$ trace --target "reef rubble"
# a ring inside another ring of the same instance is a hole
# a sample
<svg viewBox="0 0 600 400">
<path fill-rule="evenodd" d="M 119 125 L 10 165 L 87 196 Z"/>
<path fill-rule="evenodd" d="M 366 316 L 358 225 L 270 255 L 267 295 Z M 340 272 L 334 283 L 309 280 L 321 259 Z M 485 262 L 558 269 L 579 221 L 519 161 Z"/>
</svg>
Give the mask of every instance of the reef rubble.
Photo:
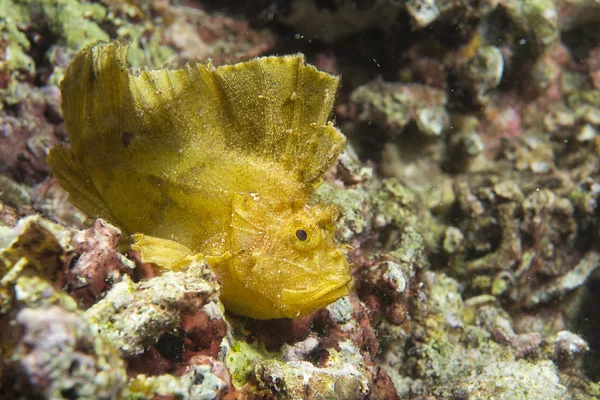
<svg viewBox="0 0 600 400">
<path fill-rule="evenodd" d="M 256 1 L 252 7 L 236 0 L 175 2 L 164 0 L 132 2 L 72 0 L 6 0 L 0 12 L 0 394 L 5 399 L 583 399 L 600 398 L 600 318 L 597 311 L 600 282 L 600 49 L 600 4 L 594 1 L 502 0 L 447 2 L 423 0 Z M 351 294 L 303 318 L 260 321 L 228 314 L 219 299 L 220 283 L 202 256 L 193 257 L 185 270 L 166 271 L 142 261 L 119 229 L 103 219 L 92 220 L 71 205 L 45 162 L 50 146 L 68 141 L 60 106 L 59 82 L 70 61 L 85 44 L 112 39 L 131 41 L 130 63 L 137 68 L 210 59 L 217 65 L 268 54 L 303 52 L 310 63 L 343 77 L 333 117 L 350 142 L 316 193 L 317 198 L 340 209 L 336 238 L 348 246 L 354 284 Z"/>
</svg>

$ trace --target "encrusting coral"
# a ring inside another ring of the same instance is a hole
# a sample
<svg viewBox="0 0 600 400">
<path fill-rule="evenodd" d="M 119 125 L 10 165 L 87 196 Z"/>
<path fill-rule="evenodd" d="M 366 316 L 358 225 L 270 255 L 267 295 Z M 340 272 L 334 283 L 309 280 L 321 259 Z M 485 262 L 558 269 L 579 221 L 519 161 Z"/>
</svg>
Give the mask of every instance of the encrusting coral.
<svg viewBox="0 0 600 400">
<path fill-rule="evenodd" d="M 126 380 L 125 366 L 116 349 L 95 330 L 78 309 L 76 300 L 52 286 L 63 273 L 62 260 L 66 253 L 73 251 L 80 239 L 80 233 L 35 216 L 22 219 L 14 228 L 1 227 L 0 256 L 0 318 L 6 322 L 8 317 L 15 322 L 5 326 L 0 335 L 0 392 L 8 398 L 68 398 L 73 396 L 84 399 L 113 398 L 119 394 Z M 101 245 L 104 251 L 109 250 Z"/>
</svg>

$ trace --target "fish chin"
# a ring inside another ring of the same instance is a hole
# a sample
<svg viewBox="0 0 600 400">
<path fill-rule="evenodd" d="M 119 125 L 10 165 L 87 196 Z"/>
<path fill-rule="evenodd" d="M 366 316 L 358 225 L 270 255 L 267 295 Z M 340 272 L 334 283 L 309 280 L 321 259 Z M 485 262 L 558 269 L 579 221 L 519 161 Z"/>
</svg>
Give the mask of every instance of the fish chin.
<svg viewBox="0 0 600 400">
<path fill-rule="evenodd" d="M 319 303 L 325 306 L 330 304 L 336 301 L 343 296 L 347 295 L 350 291 L 351 279 L 349 280 L 336 287 L 335 287 L 321 296 L 313 300 L 315 303 Z"/>
<path fill-rule="evenodd" d="M 326 305 L 349 293 L 351 278 L 349 277 L 346 279 L 330 282 L 315 289 L 305 289 L 301 290 L 291 289 L 283 289 L 281 293 L 282 299 L 286 304 L 302 306 L 304 304 L 321 304 Z"/>
</svg>

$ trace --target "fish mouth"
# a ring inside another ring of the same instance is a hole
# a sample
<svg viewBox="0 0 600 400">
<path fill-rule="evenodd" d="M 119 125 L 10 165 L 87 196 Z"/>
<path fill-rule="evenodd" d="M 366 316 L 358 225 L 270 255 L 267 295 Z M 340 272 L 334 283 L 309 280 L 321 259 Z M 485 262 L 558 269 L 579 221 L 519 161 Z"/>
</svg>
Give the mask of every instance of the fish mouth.
<svg viewBox="0 0 600 400">
<path fill-rule="evenodd" d="M 348 277 L 347 279 L 340 280 L 323 285 L 316 289 L 302 289 L 298 290 L 290 289 L 283 289 L 281 293 L 282 299 L 288 304 L 293 305 L 297 305 L 317 303 L 322 303 L 327 304 L 345 295 L 349 292 L 351 286 L 352 278 Z"/>
</svg>

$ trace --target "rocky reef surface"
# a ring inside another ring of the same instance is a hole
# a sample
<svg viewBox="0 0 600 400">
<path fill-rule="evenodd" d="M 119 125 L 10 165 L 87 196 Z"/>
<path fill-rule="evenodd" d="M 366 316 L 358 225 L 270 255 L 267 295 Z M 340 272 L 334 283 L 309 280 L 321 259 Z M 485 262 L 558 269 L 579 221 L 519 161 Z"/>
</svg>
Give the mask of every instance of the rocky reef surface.
<svg viewBox="0 0 600 400">
<path fill-rule="evenodd" d="M 597 1 L 533 0 L 494 0 L 451 2 L 431 0 L 346 0 L 168 1 L 5 0 L 0 17 L 0 391 L 3 399 L 583 399 L 600 397 L 600 150 L 600 7 Z M 316 194 L 322 200 L 337 205 L 343 214 L 338 224 L 337 239 L 352 246 L 348 255 L 355 283 L 352 293 L 323 309 L 300 319 L 259 321 L 227 314 L 219 300 L 220 283 L 200 256 L 186 270 L 160 273 L 128 249 L 126 238 L 106 220 L 90 220 L 71 205 L 44 162 L 50 146 L 68 141 L 61 114 L 58 84 L 69 61 L 86 44 L 117 38 L 131 40 L 130 64 L 153 67 L 211 58 L 216 65 L 264 55 L 303 52 L 316 67 L 343 76 L 334 117 L 350 143 Z"/>
</svg>

